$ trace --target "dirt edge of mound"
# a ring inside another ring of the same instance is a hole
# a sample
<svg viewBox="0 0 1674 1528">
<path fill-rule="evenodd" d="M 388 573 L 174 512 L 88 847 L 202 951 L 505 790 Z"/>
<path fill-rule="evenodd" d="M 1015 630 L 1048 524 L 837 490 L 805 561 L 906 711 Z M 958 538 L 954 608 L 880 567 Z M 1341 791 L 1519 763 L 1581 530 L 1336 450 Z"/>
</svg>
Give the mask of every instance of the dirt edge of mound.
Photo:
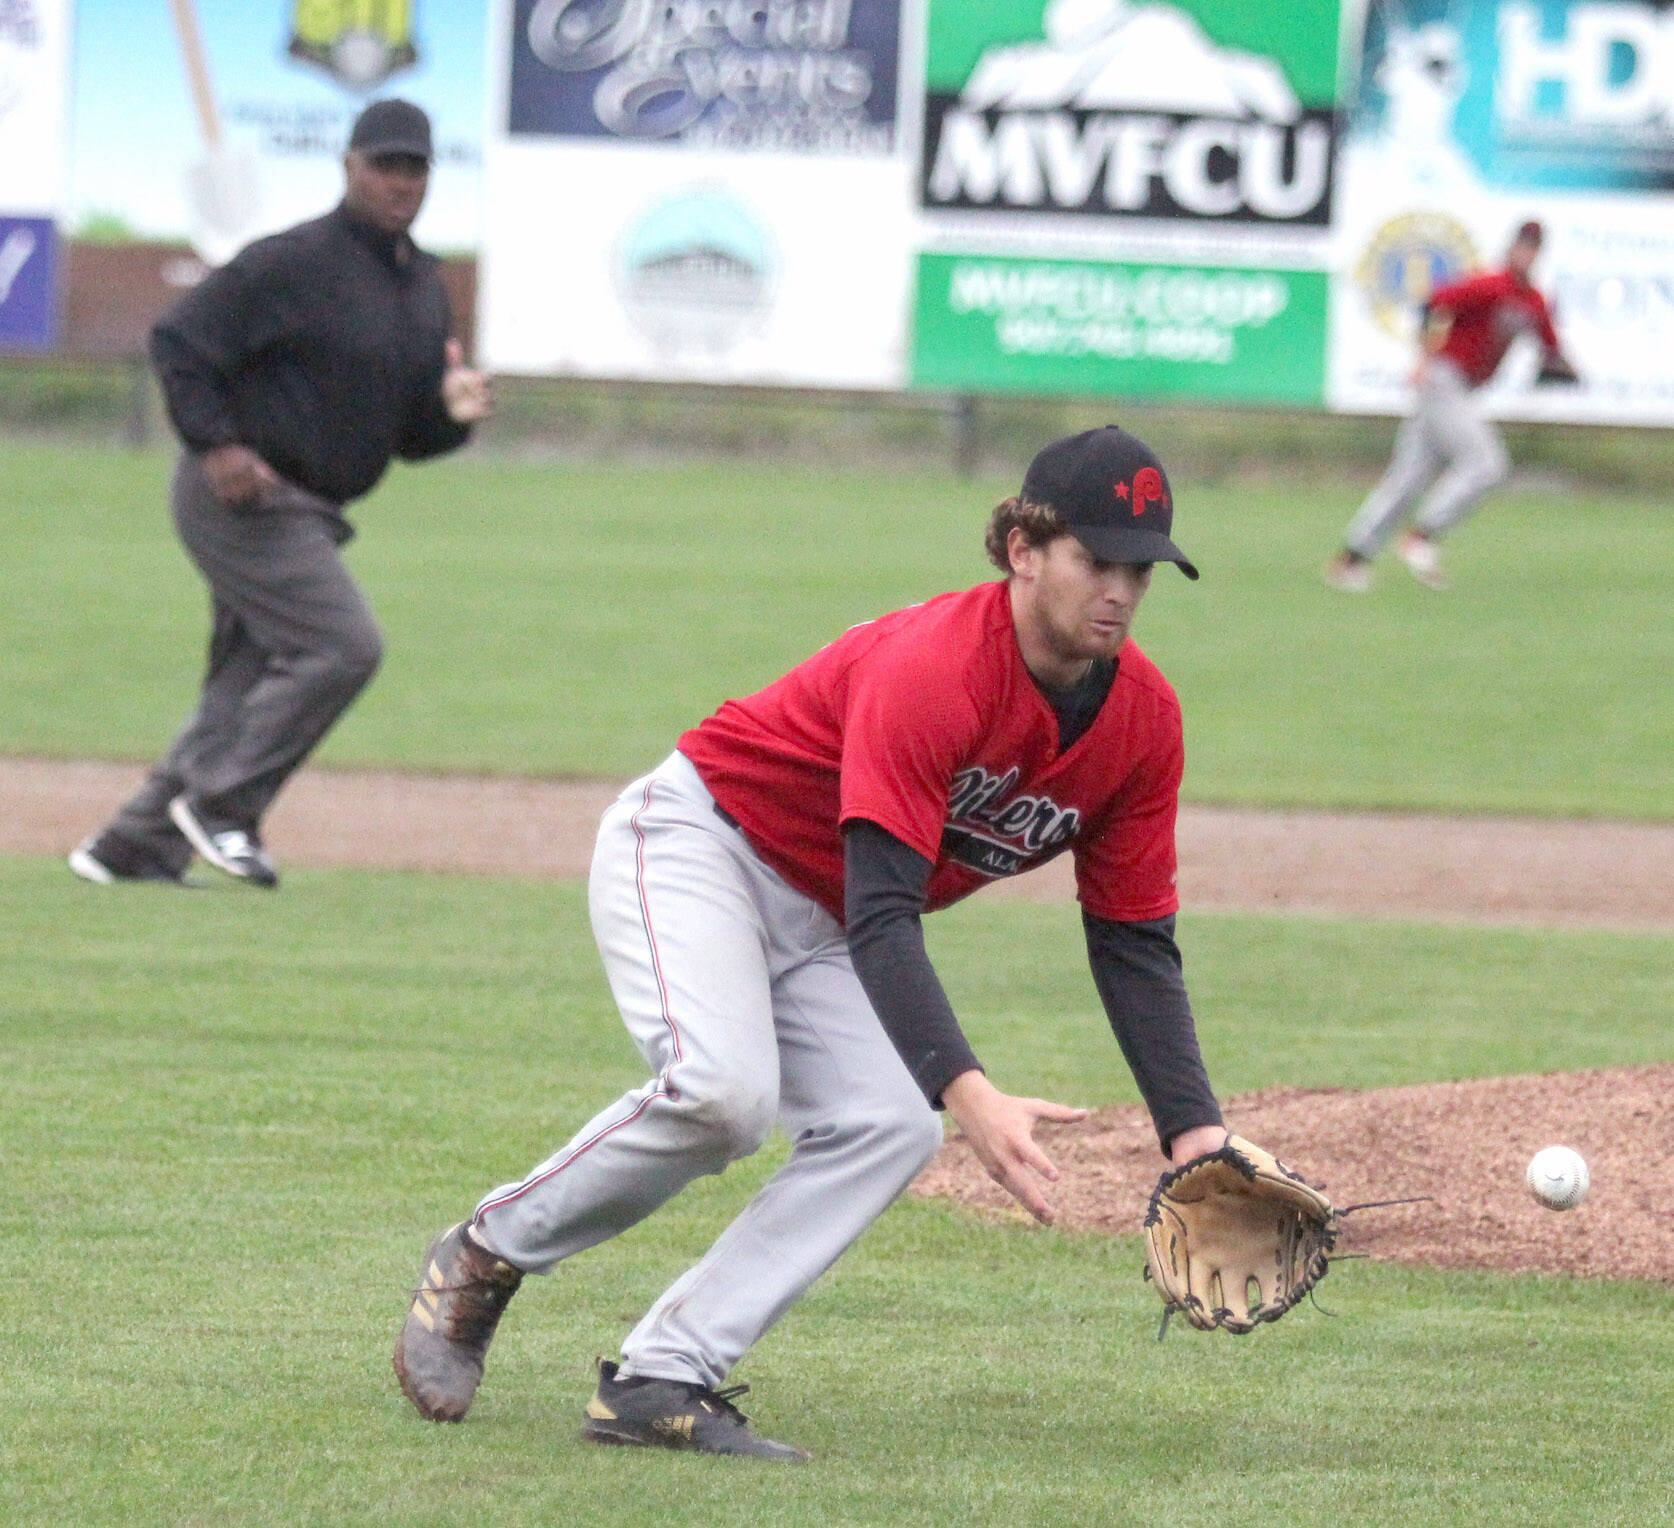
<svg viewBox="0 0 1674 1528">
<path fill-rule="evenodd" d="M 1674 1159 L 1674 1064 L 1622 1069 L 1505 1077 L 1367 1091 L 1276 1087 L 1232 1098 L 1224 1106 L 1230 1128 L 1271 1150 L 1343 1205 L 1416 1195 L 1432 1195 L 1435 1202 L 1363 1212 L 1345 1223 L 1339 1250 L 1399 1263 L 1436 1267 L 1674 1282 L 1674 1208 L 1669 1165 Z M 1118 1234 L 1138 1233 L 1149 1194 L 1164 1164 L 1147 1113 L 1138 1105 L 1102 1109 L 1078 1126 L 1042 1126 L 1038 1137 L 1063 1176 L 1052 1193 L 1064 1228 Z M 1011 1218 L 1027 1219 L 1004 1192 L 988 1180 L 965 1141 L 953 1136 L 911 1190 Z M 1537 1205 L 1524 1188 L 1524 1170 L 1535 1151 L 1551 1143 L 1572 1146 L 1586 1158 L 1593 1178 L 1589 1197 L 1574 1210 L 1558 1213 Z"/>
</svg>

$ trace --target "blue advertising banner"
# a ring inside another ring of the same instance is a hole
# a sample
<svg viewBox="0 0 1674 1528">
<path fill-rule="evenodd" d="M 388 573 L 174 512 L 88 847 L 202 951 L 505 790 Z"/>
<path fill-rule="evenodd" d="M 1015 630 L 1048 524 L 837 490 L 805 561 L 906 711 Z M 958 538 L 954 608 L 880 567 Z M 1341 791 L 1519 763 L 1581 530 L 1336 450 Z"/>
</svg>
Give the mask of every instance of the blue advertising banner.
<svg viewBox="0 0 1674 1528">
<path fill-rule="evenodd" d="M 57 231 L 51 219 L 0 215 L 0 351 L 48 351 L 56 344 L 59 253 Z"/>
<path fill-rule="evenodd" d="M 727 0 L 705 5 L 671 5 L 653 0 L 514 0 L 507 104 L 510 134 L 670 144 L 717 149 L 851 155 L 889 155 L 895 146 L 900 45 L 900 0 Z"/>
<path fill-rule="evenodd" d="M 145 0 L 76 0 L 69 221 L 71 235 L 107 243 L 131 240 L 190 242 L 203 259 L 215 264 L 253 238 L 327 211 L 342 193 L 341 157 L 353 117 L 373 98 L 397 94 L 420 104 L 432 117 L 437 153 L 426 205 L 414 233 L 422 245 L 448 252 L 473 251 L 479 238 L 481 149 L 486 113 L 487 4 L 432 0 Z"/>
</svg>

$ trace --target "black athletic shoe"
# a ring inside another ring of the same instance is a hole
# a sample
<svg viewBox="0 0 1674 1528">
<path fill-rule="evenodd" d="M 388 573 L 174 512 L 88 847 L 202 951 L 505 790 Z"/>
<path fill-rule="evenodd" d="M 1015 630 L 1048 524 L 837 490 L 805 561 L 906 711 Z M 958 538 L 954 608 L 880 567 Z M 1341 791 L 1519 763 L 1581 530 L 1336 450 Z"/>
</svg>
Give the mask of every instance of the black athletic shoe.
<svg viewBox="0 0 1674 1528">
<path fill-rule="evenodd" d="M 108 885 L 120 882 L 148 882 L 185 886 L 184 867 L 177 867 L 146 846 L 113 831 L 107 830 L 87 839 L 69 854 L 67 864 L 74 874 L 90 883 Z"/>
<path fill-rule="evenodd" d="M 212 866 L 233 877 L 259 887 L 270 889 L 278 887 L 279 877 L 275 864 L 254 833 L 240 825 L 206 812 L 185 794 L 169 802 L 169 815 L 199 854 Z"/>
<path fill-rule="evenodd" d="M 802 1449 L 760 1437 L 752 1431 L 745 1416 L 731 1402 L 749 1390 L 745 1384 L 717 1391 L 694 1383 L 642 1377 L 618 1378 L 618 1364 L 600 1359 L 597 1391 L 587 1406 L 582 1439 L 599 1444 L 660 1447 L 714 1454 L 743 1455 L 780 1462 L 806 1462 L 812 1456 Z"/>
<path fill-rule="evenodd" d="M 502 1313 L 523 1279 L 523 1273 L 483 1248 L 467 1235 L 464 1222 L 439 1233 L 427 1249 L 418 1287 L 398 1338 L 393 1361 L 402 1391 L 423 1416 L 433 1421 L 458 1422 L 465 1417 L 483 1376 L 486 1354 Z"/>
</svg>

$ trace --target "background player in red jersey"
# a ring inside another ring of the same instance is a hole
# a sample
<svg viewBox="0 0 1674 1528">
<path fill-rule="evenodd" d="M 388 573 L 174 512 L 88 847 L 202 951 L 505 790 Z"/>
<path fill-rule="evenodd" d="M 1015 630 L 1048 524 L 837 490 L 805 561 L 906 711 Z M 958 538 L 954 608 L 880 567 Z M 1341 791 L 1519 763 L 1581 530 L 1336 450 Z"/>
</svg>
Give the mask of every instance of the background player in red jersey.
<svg viewBox="0 0 1674 1528">
<path fill-rule="evenodd" d="M 1390 465 L 1345 532 L 1344 547 L 1327 566 L 1326 579 L 1340 589 L 1360 593 L 1370 586 L 1370 564 L 1427 488 L 1430 494 L 1396 548 L 1414 575 L 1432 588 L 1446 587 L 1436 544 L 1509 472 L 1509 459 L 1499 433 L 1481 414 L 1471 394 L 1493 376 L 1517 335 L 1533 331 L 1543 347 L 1541 380 L 1575 381 L 1577 376 L 1562 352 L 1546 301 L 1529 279 L 1543 242 L 1542 225 L 1530 220 L 1519 227 L 1500 271 L 1474 275 L 1436 289 L 1426 307 L 1413 411 L 1398 431 Z"/>
<path fill-rule="evenodd" d="M 988 524 L 987 552 L 1007 576 L 854 627 L 763 691 L 722 705 L 655 771 L 629 786 L 602 821 L 588 889 L 595 936 L 623 1019 L 654 1075 L 605 1109 L 528 1176 L 486 1194 L 470 1217 L 433 1240 L 394 1358 L 404 1393 L 427 1418 L 459 1421 L 471 1403 L 498 1315 L 522 1279 L 628 1228 L 698 1177 L 759 1149 L 777 1119 L 791 1140 L 790 1157 L 700 1262 L 663 1295 L 623 1344 L 623 1363 L 602 1363 L 584 1437 L 798 1460 L 803 1451 L 757 1436 L 718 1386 L 746 1351 L 906 1188 L 941 1143 L 938 1106 L 952 1114 L 991 1175 L 1043 1223 L 1055 1218 L 1046 1188 L 1058 1174 L 1032 1135 L 1038 1120 L 1076 1121 L 1085 1111 L 1000 1090 L 981 1069 L 926 954 L 919 916 L 1066 851 L 1073 855 L 1093 978 L 1168 1156 L 1177 1164 L 1222 1147 L 1227 1135 L 1201 1059 L 1174 938 L 1176 804 L 1182 765 L 1181 717 L 1174 690 L 1128 636 L 1158 560 L 1198 574 L 1172 541 L 1172 494 L 1157 458 L 1133 437 L 1111 426 L 1048 445 Z"/>
</svg>

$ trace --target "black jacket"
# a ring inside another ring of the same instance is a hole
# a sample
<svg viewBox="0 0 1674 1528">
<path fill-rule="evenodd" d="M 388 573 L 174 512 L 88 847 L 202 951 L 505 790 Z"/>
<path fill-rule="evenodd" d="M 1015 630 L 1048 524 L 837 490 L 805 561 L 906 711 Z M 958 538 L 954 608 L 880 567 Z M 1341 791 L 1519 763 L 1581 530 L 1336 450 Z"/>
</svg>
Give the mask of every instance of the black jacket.
<svg viewBox="0 0 1674 1528">
<path fill-rule="evenodd" d="M 160 319 L 152 331 L 151 351 L 172 420 L 188 448 L 197 452 L 236 442 L 256 451 L 285 479 L 338 504 L 362 495 L 375 486 L 393 455 L 417 460 L 459 447 L 470 431 L 449 419 L 439 395 L 450 316 L 436 258 L 417 249 L 405 235 L 388 236 L 357 221 L 341 208 L 249 245 L 226 265 L 213 271 Z"/>
</svg>

